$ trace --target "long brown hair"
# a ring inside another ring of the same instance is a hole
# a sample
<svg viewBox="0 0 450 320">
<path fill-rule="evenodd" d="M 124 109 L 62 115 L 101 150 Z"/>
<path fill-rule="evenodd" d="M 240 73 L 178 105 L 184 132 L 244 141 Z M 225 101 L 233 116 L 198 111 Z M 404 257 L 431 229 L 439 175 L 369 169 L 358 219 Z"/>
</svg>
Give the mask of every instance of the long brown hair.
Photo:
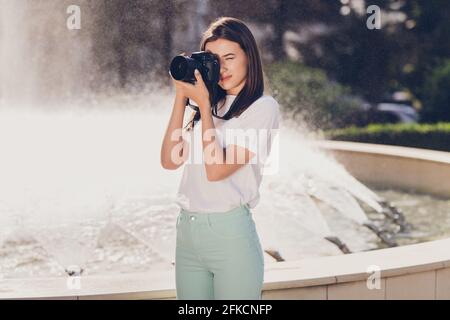
<svg viewBox="0 0 450 320">
<path fill-rule="evenodd" d="M 261 60 L 256 42 L 250 30 L 241 20 L 231 17 L 222 17 L 211 23 L 207 30 L 203 34 L 200 46 L 200 51 L 205 51 L 205 47 L 207 43 L 220 39 L 224 39 L 238 43 L 247 56 L 248 65 L 247 68 L 247 76 L 245 84 L 234 100 L 226 114 L 222 117 L 218 116 L 217 109 L 219 102 L 223 101 L 226 96 L 226 91 L 219 86 L 217 93 L 212 102 L 212 114 L 217 117 L 226 120 L 237 117 L 243 112 L 255 101 L 263 95 L 264 91 L 264 80 Z M 190 131 L 195 124 L 201 117 L 200 111 L 195 111 L 191 119 L 186 126 Z"/>
</svg>

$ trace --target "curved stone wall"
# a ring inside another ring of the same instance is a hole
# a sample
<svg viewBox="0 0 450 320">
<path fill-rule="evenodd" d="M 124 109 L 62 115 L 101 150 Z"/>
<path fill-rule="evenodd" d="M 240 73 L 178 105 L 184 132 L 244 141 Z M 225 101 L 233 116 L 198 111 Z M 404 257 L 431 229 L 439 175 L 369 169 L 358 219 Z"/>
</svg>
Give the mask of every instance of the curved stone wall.
<svg viewBox="0 0 450 320">
<path fill-rule="evenodd" d="M 263 299 L 450 299 L 450 238 L 418 244 L 351 254 L 266 264 Z M 316 143 L 318 147 L 331 153 L 358 180 L 373 185 L 419 191 L 441 197 L 450 198 L 450 153 L 401 147 L 333 141 L 321 141 Z M 61 278 L 0 280 L 0 298 L 37 299 L 47 298 L 70 299 L 175 299 L 175 287 L 173 270 L 161 273 L 142 273 L 111 276 L 81 277 L 78 288 L 68 289 L 67 278 Z"/>
</svg>

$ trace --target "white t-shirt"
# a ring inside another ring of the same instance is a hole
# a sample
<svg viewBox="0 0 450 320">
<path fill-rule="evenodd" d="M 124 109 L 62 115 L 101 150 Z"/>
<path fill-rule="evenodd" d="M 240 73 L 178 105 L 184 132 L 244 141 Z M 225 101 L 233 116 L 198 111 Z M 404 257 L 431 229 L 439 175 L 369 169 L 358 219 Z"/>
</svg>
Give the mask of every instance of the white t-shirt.
<svg viewBox="0 0 450 320">
<path fill-rule="evenodd" d="M 203 150 L 201 125 L 201 118 L 191 131 L 183 131 L 183 139 L 190 152 L 184 165 L 184 169 L 176 199 L 176 203 L 182 208 L 189 211 L 204 213 L 219 212 L 225 212 L 246 203 L 250 208 L 254 208 L 259 201 L 259 189 L 262 179 L 262 169 L 267 158 L 270 153 L 273 140 L 279 128 L 280 113 L 277 101 L 272 96 L 262 96 L 247 108 L 239 117 L 228 120 L 224 120 L 213 117 L 213 120 L 220 145 L 224 148 L 231 144 L 242 146 L 256 154 L 248 163 L 226 178 L 218 181 L 209 181 L 206 174 L 206 170 L 203 158 Z M 218 110 L 218 115 L 223 116 L 230 107 L 236 96 L 227 94 L 224 106 Z"/>
</svg>

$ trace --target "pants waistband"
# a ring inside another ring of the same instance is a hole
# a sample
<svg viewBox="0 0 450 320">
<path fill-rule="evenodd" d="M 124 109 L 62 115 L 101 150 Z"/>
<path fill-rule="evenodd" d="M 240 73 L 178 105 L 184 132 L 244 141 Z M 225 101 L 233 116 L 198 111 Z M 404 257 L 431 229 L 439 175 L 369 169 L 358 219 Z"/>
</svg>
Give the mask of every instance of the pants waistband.
<svg viewBox="0 0 450 320">
<path fill-rule="evenodd" d="M 250 210 L 248 204 L 243 204 L 239 206 L 230 210 L 222 212 L 202 213 L 189 211 L 184 209 L 181 209 L 180 214 L 180 216 L 184 216 L 188 217 L 192 219 L 192 216 L 195 220 L 200 221 L 207 221 L 213 219 L 226 219 L 232 217 L 239 216 L 245 214 L 250 214 Z"/>
</svg>

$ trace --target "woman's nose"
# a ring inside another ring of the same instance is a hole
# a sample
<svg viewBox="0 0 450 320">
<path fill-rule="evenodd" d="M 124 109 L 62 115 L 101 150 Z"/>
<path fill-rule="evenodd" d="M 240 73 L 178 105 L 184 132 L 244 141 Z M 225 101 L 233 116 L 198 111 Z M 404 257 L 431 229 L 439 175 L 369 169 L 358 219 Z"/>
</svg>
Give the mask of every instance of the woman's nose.
<svg viewBox="0 0 450 320">
<path fill-rule="evenodd" d="M 220 73 L 222 76 L 225 72 L 226 74 L 227 68 L 225 66 L 221 65 L 220 72 Z"/>
<path fill-rule="evenodd" d="M 220 72 L 221 74 L 227 71 L 227 69 L 226 65 L 222 60 L 220 63 Z"/>
</svg>

